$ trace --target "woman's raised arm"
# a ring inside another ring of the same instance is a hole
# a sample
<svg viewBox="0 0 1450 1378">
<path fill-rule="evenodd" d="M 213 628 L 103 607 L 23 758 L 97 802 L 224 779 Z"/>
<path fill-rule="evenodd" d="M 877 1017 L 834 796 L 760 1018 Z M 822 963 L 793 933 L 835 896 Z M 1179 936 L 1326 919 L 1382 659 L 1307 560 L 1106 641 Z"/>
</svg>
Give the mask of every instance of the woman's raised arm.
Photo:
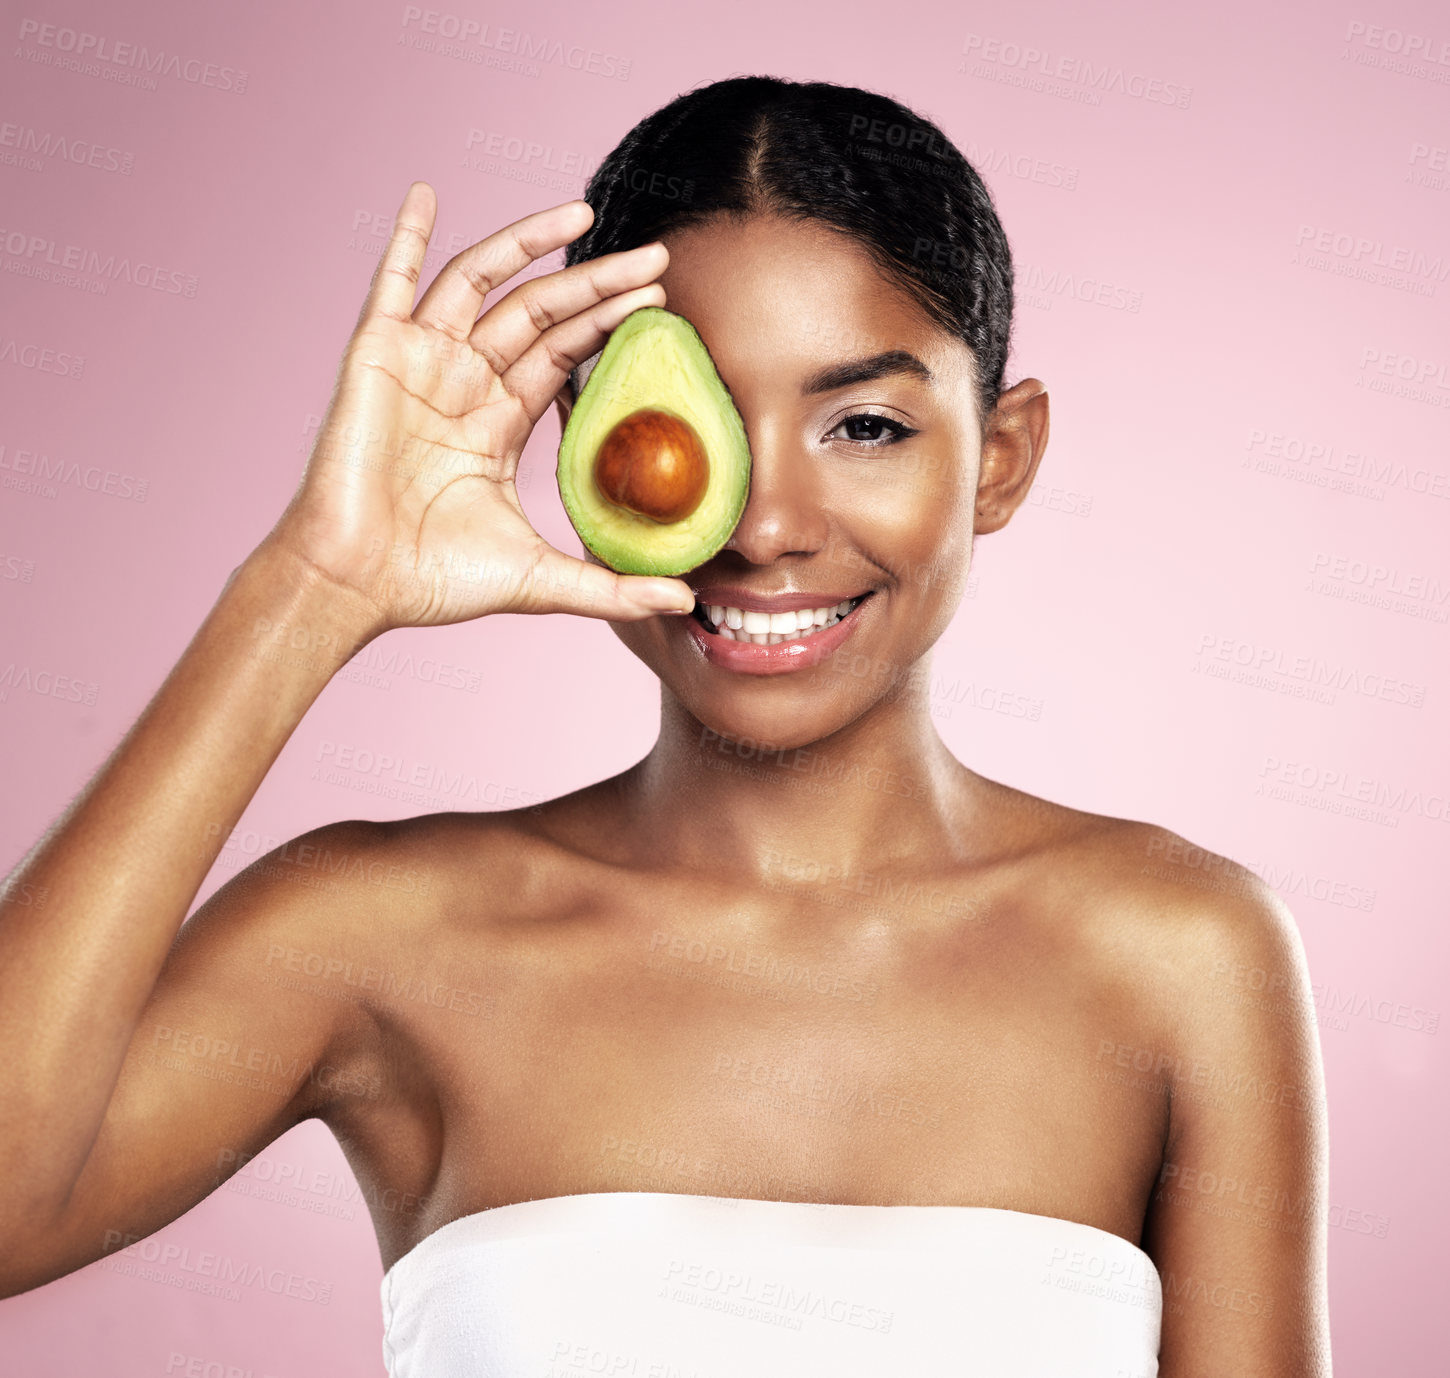
<svg viewBox="0 0 1450 1378">
<path fill-rule="evenodd" d="M 278 524 L 235 572 L 164 684 L 108 760 L 0 887 L 0 1286 L 10 1295 L 100 1255 L 99 1224 L 132 1220 L 148 1200 L 150 1230 L 178 1216 L 216 1184 L 215 1146 L 265 1144 L 312 1104 L 306 1072 L 326 1050 L 339 1015 L 319 1010 L 285 1015 L 229 978 L 258 940 L 340 918 L 300 887 L 243 873 L 211 898 L 204 922 L 177 933 L 217 855 L 290 735 L 333 674 L 368 641 L 392 627 L 461 621 L 494 612 L 570 612 L 625 620 L 693 605 L 682 581 L 621 576 L 550 548 L 525 519 L 512 481 L 528 435 L 571 369 L 601 348 L 610 330 L 634 308 L 661 304 L 662 247 L 619 253 L 522 283 L 477 320 L 486 293 L 586 229 L 590 211 L 577 201 L 531 215 L 466 249 L 444 267 L 416 307 L 413 300 L 437 205 L 430 187 L 417 182 L 408 191 L 339 370 L 337 386 L 301 485 Z M 181 1014 L 211 1021 L 213 1041 L 278 1046 L 289 1072 L 263 1096 L 208 1076 L 163 1076 L 138 1055 L 149 1030 L 172 1029 Z M 106 1158 L 86 1171 L 99 1142 Z"/>
</svg>

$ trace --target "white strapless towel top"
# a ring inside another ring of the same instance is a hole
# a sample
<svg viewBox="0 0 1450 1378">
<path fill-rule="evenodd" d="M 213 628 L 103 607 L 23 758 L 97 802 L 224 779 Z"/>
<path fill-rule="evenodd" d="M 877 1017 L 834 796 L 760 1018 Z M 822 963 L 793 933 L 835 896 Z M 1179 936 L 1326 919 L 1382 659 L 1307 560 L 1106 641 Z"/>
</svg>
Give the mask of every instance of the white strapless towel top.
<svg viewBox="0 0 1450 1378">
<path fill-rule="evenodd" d="M 516 1202 L 459 1218 L 423 1239 L 388 1270 L 381 1282 L 385 1361 L 390 1378 L 933 1378 L 1157 1378 L 1162 1296 L 1159 1271 L 1144 1250 L 1109 1231 L 1059 1218 L 987 1207 L 821 1204 L 623 1190 Z"/>
</svg>

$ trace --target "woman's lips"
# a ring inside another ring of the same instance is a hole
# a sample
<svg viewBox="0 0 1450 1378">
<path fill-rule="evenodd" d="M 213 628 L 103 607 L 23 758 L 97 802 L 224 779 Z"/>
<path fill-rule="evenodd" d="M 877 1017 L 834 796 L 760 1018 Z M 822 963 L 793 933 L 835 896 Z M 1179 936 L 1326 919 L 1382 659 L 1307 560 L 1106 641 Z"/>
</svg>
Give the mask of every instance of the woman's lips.
<svg viewBox="0 0 1450 1378">
<path fill-rule="evenodd" d="M 682 624 L 706 661 L 720 668 L 746 674 L 765 675 L 787 673 L 816 665 L 836 651 L 853 633 L 858 622 L 873 601 L 869 592 L 849 613 L 831 625 L 805 634 L 795 639 L 767 645 L 731 640 L 706 629 L 694 614 L 668 621 Z"/>
</svg>

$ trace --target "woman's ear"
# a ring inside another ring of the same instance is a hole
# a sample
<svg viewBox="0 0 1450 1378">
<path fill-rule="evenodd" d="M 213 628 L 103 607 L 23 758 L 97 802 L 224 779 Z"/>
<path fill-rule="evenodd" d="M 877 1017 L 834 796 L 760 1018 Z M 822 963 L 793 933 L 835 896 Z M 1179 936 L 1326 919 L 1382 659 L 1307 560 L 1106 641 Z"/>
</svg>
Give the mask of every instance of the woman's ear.
<svg viewBox="0 0 1450 1378">
<path fill-rule="evenodd" d="M 982 449 L 974 529 L 980 535 L 1001 529 L 1026 497 L 1047 444 L 1049 429 L 1049 407 L 1047 390 L 1039 380 L 1029 377 L 1002 393 L 989 421 Z"/>
</svg>

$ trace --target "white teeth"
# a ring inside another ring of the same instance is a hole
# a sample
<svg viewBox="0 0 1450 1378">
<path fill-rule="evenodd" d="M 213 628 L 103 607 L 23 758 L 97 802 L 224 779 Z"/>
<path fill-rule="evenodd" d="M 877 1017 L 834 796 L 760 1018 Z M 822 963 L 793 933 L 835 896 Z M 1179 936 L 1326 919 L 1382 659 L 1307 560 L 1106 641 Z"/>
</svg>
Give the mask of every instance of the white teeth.
<svg viewBox="0 0 1450 1378">
<path fill-rule="evenodd" d="M 834 624 L 852 608 L 854 600 L 848 599 L 834 606 L 777 613 L 741 609 L 717 604 L 704 605 L 706 616 L 717 632 L 728 639 L 763 645 L 771 645 L 798 638 Z"/>
</svg>

